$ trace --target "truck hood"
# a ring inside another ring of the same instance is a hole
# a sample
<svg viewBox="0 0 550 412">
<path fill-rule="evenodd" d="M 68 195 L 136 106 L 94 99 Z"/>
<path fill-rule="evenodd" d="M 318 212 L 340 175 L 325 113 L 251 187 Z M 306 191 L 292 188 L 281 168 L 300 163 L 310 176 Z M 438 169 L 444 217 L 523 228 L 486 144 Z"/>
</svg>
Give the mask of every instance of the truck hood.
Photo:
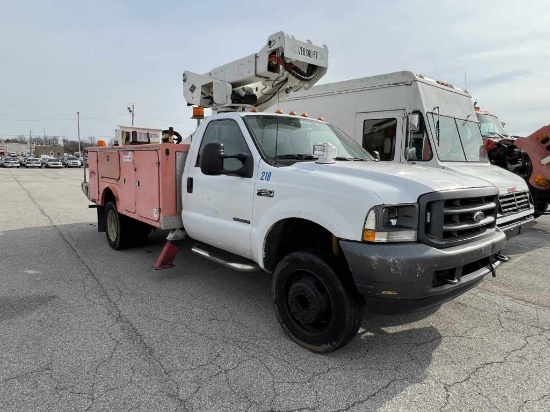
<svg viewBox="0 0 550 412">
<path fill-rule="evenodd" d="M 469 175 L 465 175 L 450 171 L 413 165 L 403 165 L 395 163 L 388 163 L 365 161 L 338 161 L 332 164 L 321 164 L 313 162 L 304 162 L 296 163 L 292 166 L 299 170 L 312 173 L 323 178 L 339 181 L 344 185 L 352 186 L 358 189 L 366 189 L 375 193 L 384 204 L 399 203 L 415 203 L 420 195 L 437 191 L 455 190 L 482 187 L 493 187 L 488 181 Z"/>
<path fill-rule="evenodd" d="M 480 177 L 499 189 L 500 194 L 507 194 L 516 191 L 528 191 L 528 187 L 525 181 L 519 176 L 509 171 L 493 165 L 487 164 L 478 164 L 458 163 L 450 165 L 445 164 L 444 169 L 453 171 L 467 175 L 472 176 Z"/>
</svg>

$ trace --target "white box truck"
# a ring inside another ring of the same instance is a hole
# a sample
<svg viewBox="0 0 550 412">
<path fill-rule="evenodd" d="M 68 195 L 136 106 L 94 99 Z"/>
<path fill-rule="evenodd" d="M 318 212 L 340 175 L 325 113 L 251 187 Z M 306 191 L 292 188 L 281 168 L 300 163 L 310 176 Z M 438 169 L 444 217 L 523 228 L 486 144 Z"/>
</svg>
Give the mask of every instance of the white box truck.
<svg viewBox="0 0 550 412">
<path fill-rule="evenodd" d="M 485 151 L 471 96 L 468 92 L 450 84 L 408 71 L 397 72 L 322 85 L 288 95 L 278 106 L 285 111 L 307 112 L 311 116 L 320 116 L 352 137 L 370 152 L 375 154 L 383 162 L 408 163 L 451 170 L 485 179 L 499 189 L 499 203 L 497 225 L 509 237 L 520 234 L 527 224 L 533 222 L 534 209 L 530 199 L 529 190 L 524 180 L 515 174 L 490 164 Z"/>
</svg>

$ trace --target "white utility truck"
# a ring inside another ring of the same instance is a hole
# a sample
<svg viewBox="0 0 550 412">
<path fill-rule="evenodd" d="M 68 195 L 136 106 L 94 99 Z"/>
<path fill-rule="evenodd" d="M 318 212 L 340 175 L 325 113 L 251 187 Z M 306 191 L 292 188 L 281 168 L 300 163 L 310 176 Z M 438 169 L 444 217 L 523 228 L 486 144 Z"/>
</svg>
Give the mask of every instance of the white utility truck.
<svg viewBox="0 0 550 412">
<path fill-rule="evenodd" d="M 141 243 L 152 228 L 173 229 L 161 256 L 164 266 L 170 266 L 175 241 L 186 235 L 198 242 L 192 251 L 229 267 L 246 272 L 261 268 L 272 274 L 272 295 L 275 312 L 282 327 L 295 342 L 315 352 L 324 353 L 340 348 L 355 336 L 362 321 L 363 307 L 386 312 L 409 312 L 443 303 L 476 286 L 502 262 L 498 252 L 505 246 L 505 235 L 495 227 L 498 190 L 485 180 L 450 171 L 379 162 L 351 138 L 326 122 L 299 116 L 254 112 L 252 106 L 268 107 L 279 94 L 312 86 L 327 69 L 328 50 L 280 33 L 270 36 L 264 48 L 258 53 L 203 74 L 183 73 L 184 95 L 190 105 L 204 105 L 218 112 L 202 121 L 189 143 L 129 144 L 124 147 L 89 148 L 90 180 L 81 187 L 98 211 L 98 230 L 105 231 L 111 248 L 120 249 Z"/>
<path fill-rule="evenodd" d="M 464 90 L 447 83 L 407 71 L 398 72 L 315 86 L 308 90 L 285 96 L 286 100 L 277 106 L 286 111 L 294 110 L 322 117 L 351 136 L 368 151 L 375 154 L 382 162 L 408 163 L 451 170 L 485 179 L 499 189 L 499 203 L 497 225 L 509 238 L 517 235 L 534 220 L 534 207 L 530 200 L 529 189 L 524 180 L 513 173 L 490 164 L 484 147 L 471 96 Z"/>
</svg>

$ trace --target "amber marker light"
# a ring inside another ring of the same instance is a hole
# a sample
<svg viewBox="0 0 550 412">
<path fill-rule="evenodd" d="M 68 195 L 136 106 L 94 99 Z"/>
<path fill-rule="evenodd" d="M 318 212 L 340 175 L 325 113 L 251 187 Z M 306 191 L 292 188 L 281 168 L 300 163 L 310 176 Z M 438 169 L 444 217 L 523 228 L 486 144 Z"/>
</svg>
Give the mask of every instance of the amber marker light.
<svg viewBox="0 0 550 412">
<path fill-rule="evenodd" d="M 192 119 L 204 119 L 204 107 L 200 106 L 193 106 L 192 111 Z"/>
<path fill-rule="evenodd" d="M 289 115 L 296 115 L 296 111 L 292 110 L 294 111 L 289 112 Z"/>
<path fill-rule="evenodd" d="M 283 114 L 283 110 L 280 108 L 279 108 L 275 110 L 275 113 L 278 114 Z"/>
<path fill-rule="evenodd" d="M 549 184 L 550 183 L 542 174 L 538 173 L 536 173 L 534 179 L 535 183 L 540 186 L 544 186 Z"/>
</svg>

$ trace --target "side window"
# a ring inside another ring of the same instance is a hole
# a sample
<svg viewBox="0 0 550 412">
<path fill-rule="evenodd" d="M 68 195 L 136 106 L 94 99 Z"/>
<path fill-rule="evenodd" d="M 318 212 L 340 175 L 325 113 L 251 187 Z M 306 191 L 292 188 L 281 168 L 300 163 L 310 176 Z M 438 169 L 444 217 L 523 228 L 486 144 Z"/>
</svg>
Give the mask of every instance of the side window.
<svg viewBox="0 0 550 412">
<path fill-rule="evenodd" d="M 229 119 L 210 121 L 204 134 L 197 159 L 196 166 L 200 166 L 200 158 L 203 148 L 207 143 L 216 142 L 222 143 L 224 147 L 224 153 L 228 155 L 246 154 L 250 157 L 252 156 L 249 150 L 246 142 L 237 123 L 233 120 Z M 236 171 L 242 168 L 243 165 L 239 159 L 229 158 L 231 159 L 224 159 L 223 168 L 227 171 Z"/>
<path fill-rule="evenodd" d="M 412 161 L 428 161 L 432 159 L 433 153 L 426 129 L 424 119 L 422 115 L 420 115 L 419 131 L 415 132 L 411 132 L 406 138 L 405 151 L 405 158 L 406 158 Z"/>
<path fill-rule="evenodd" d="M 370 152 L 377 151 L 380 156 L 380 160 L 385 161 L 389 161 L 394 159 L 395 153 L 396 134 L 397 118 L 382 118 L 380 119 L 368 119 L 363 122 L 363 131 L 362 144 L 363 148 Z"/>
</svg>

